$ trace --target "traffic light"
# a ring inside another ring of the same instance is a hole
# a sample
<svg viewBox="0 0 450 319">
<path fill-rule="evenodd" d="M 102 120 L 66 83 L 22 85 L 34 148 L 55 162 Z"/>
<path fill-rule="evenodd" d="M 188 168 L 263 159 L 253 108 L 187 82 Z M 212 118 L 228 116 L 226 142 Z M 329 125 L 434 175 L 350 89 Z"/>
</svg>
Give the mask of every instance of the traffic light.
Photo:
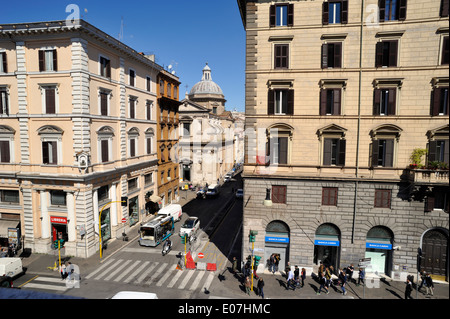
<svg viewBox="0 0 450 319">
<path fill-rule="evenodd" d="M 184 234 L 181 236 L 181 240 L 182 244 L 188 243 L 187 242 L 187 236 L 188 235 Z"/>
<path fill-rule="evenodd" d="M 121 197 L 121 207 L 127 207 L 128 205 L 128 197 Z"/>
<path fill-rule="evenodd" d="M 64 247 L 65 241 L 62 239 L 58 239 L 53 242 L 54 246 L 54 249 L 58 249 L 58 241 L 59 243 L 59 247 L 62 248 Z"/>
<path fill-rule="evenodd" d="M 254 267 L 257 268 L 261 259 L 261 257 L 256 255 L 254 257 Z"/>
<path fill-rule="evenodd" d="M 258 231 L 254 231 L 250 230 L 249 237 L 249 242 L 255 242 L 256 240 L 256 235 L 258 235 Z"/>
</svg>

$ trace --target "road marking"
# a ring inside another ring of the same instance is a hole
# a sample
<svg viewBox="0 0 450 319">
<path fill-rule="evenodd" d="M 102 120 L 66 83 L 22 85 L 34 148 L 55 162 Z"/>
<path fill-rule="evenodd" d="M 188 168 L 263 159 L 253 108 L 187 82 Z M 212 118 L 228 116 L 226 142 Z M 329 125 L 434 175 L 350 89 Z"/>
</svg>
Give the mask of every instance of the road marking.
<svg viewBox="0 0 450 319">
<path fill-rule="evenodd" d="M 172 288 L 175 284 L 176 282 L 183 273 L 185 271 L 179 270 L 175 276 L 173 277 L 171 281 L 167 287 L 168 288 Z"/>
<path fill-rule="evenodd" d="M 173 272 L 173 270 L 176 270 L 176 265 L 173 265 L 173 267 L 172 271 L 167 271 L 165 275 L 161 278 L 157 284 L 158 287 L 161 287 L 162 285 Z"/>
<path fill-rule="evenodd" d="M 112 258 L 112 259 L 109 260 L 104 264 L 98 268 L 98 269 L 91 273 L 87 276 L 86 275 L 86 279 L 89 279 L 96 275 L 97 273 L 101 271 L 114 261 L 116 260 Z"/>
<path fill-rule="evenodd" d="M 130 260 L 128 260 L 126 261 L 113 272 L 107 277 L 103 280 L 109 281 L 110 280 L 125 267 L 132 261 Z"/>
<path fill-rule="evenodd" d="M 49 285 L 41 284 L 29 283 L 23 288 L 30 288 L 46 290 L 65 291 L 69 289 L 65 286 L 64 287 L 62 286 Z"/>
<path fill-rule="evenodd" d="M 215 273 L 213 272 L 211 272 L 204 285 L 202 290 L 209 290 L 209 288 L 215 276 Z"/>
<path fill-rule="evenodd" d="M 193 283 L 191 287 L 188 289 L 191 291 L 196 290 L 200 282 L 204 275 L 205 275 L 206 271 L 199 271 L 199 273 L 196 278 L 195 278 Z"/>
<path fill-rule="evenodd" d="M 117 262 L 113 264 L 99 275 L 98 276 L 93 279 L 95 280 L 99 280 L 105 275 L 110 272 L 110 271 L 116 267 L 122 262 L 123 262 L 123 259 L 119 259 L 121 260 L 115 261 Z"/>
<path fill-rule="evenodd" d="M 162 272 L 168 265 L 168 263 L 164 263 L 153 275 L 146 283 L 147 285 L 151 285 L 151 284 Z"/>
<path fill-rule="evenodd" d="M 183 280 L 178 288 L 179 289 L 184 289 L 188 282 L 195 272 L 195 270 L 189 270 L 186 276 Z"/>
<path fill-rule="evenodd" d="M 149 263 L 151 262 L 147 261 L 143 264 L 130 275 L 124 282 L 127 283 L 131 282 L 133 278 L 137 276 L 148 264 L 151 264 Z"/>
<path fill-rule="evenodd" d="M 113 281 L 116 282 L 117 282 L 124 278 L 127 274 L 133 270 L 139 263 L 141 263 L 140 259 L 139 261 L 138 259 L 137 261 L 127 269 Z"/>
<path fill-rule="evenodd" d="M 139 278 L 133 283 L 137 284 L 141 283 L 151 272 L 159 263 L 160 262 L 155 262 L 157 263 L 153 263 Z"/>
<path fill-rule="evenodd" d="M 38 281 L 43 281 L 57 283 L 63 283 L 66 281 L 61 278 L 49 277 L 38 277 L 33 280 Z"/>
<path fill-rule="evenodd" d="M 35 277 L 29 280 L 23 284 L 18 287 L 19 288 L 20 288 L 25 285 L 29 283 L 39 277 L 40 276 L 35 276 Z"/>
</svg>

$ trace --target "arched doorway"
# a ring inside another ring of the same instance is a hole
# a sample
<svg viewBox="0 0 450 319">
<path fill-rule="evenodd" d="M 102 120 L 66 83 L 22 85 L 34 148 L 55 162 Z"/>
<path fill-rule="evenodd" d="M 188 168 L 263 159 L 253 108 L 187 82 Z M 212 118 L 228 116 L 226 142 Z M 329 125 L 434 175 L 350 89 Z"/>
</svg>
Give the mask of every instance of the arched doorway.
<svg viewBox="0 0 450 319">
<path fill-rule="evenodd" d="M 365 258 L 371 258 L 370 268 L 371 272 L 390 275 L 392 268 L 392 244 L 394 239 L 393 234 L 391 230 L 385 227 L 381 226 L 374 227 L 367 233 Z"/>
<path fill-rule="evenodd" d="M 428 273 L 429 273 L 435 277 L 439 276 L 444 280 L 447 278 L 448 264 L 447 258 L 448 254 L 448 233 L 446 233 L 440 229 L 433 229 L 426 232 L 423 237 L 422 244 L 422 251 L 423 255 L 422 268 Z"/>
<path fill-rule="evenodd" d="M 284 271 L 285 268 L 289 259 L 290 230 L 287 224 L 281 221 L 273 221 L 266 226 L 265 240 L 265 254 L 266 268 L 267 266 L 267 261 L 273 253 L 281 255 L 280 256 L 279 270 Z"/>
<path fill-rule="evenodd" d="M 326 266 L 333 266 L 335 270 L 339 269 L 340 253 L 340 231 L 338 227 L 332 224 L 321 224 L 317 229 L 315 234 L 314 249 L 314 262 L 317 266 L 322 262 Z"/>
</svg>

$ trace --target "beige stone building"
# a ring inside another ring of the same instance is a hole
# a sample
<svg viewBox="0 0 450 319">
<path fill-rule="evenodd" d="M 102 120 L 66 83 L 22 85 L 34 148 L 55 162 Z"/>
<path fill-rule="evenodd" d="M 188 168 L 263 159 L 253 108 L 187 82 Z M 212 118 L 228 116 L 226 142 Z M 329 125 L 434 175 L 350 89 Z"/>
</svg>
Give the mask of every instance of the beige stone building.
<svg viewBox="0 0 450 319">
<path fill-rule="evenodd" d="M 425 256 L 422 266 L 434 275 L 448 278 L 448 184 L 449 126 L 448 107 L 449 37 L 448 0 L 419 1 L 383 0 L 275 1 L 237 0 L 247 39 L 246 60 L 246 134 L 244 234 L 252 230 L 260 231 L 255 247 L 264 250 L 264 262 L 273 253 L 280 253 L 283 263 L 314 268 L 321 262 L 338 268 L 358 263 L 361 258 L 372 258 L 371 271 L 396 278 L 415 272 L 417 249 L 421 248 Z M 409 164 L 415 149 L 427 149 L 417 169 Z M 243 240 L 246 254 L 248 242 Z"/>
<path fill-rule="evenodd" d="M 65 255 L 88 257 L 99 251 L 99 231 L 104 243 L 119 237 L 133 225 L 147 218 L 146 203 L 157 194 L 156 177 L 158 164 L 155 138 L 156 128 L 157 77 L 162 67 L 83 20 L 72 26 L 62 21 L 0 25 L 0 95 L 1 99 L 0 126 L 1 161 L 0 166 L 0 234 L 2 246 L 17 242 L 37 253 L 50 253 L 53 241 L 61 236 L 65 241 Z M 123 207 L 120 202 L 122 197 L 128 197 L 128 203 Z"/>
</svg>

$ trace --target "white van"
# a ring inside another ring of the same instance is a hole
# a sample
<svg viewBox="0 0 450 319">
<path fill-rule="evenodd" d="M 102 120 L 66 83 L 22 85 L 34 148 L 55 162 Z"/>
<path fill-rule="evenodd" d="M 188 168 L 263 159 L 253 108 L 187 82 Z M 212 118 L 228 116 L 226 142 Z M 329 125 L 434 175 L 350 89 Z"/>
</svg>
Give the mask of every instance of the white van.
<svg viewBox="0 0 450 319">
<path fill-rule="evenodd" d="M 12 278 L 16 277 L 18 275 L 23 273 L 22 260 L 19 258 L 0 258 L 0 276 L 8 276 Z"/>
<path fill-rule="evenodd" d="M 174 220 L 174 222 L 181 220 L 182 214 L 182 209 L 181 205 L 177 204 L 172 204 L 165 207 L 159 211 L 157 216 L 161 216 L 165 217 L 168 216 L 172 216 Z"/>
<path fill-rule="evenodd" d="M 216 185 L 211 185 L 209 186 L 207 191 L 206 194 L 209 197 L 213 197 L 218 196 L 219 192 L 219 185 L 215 184 Z"/>
</svg>

